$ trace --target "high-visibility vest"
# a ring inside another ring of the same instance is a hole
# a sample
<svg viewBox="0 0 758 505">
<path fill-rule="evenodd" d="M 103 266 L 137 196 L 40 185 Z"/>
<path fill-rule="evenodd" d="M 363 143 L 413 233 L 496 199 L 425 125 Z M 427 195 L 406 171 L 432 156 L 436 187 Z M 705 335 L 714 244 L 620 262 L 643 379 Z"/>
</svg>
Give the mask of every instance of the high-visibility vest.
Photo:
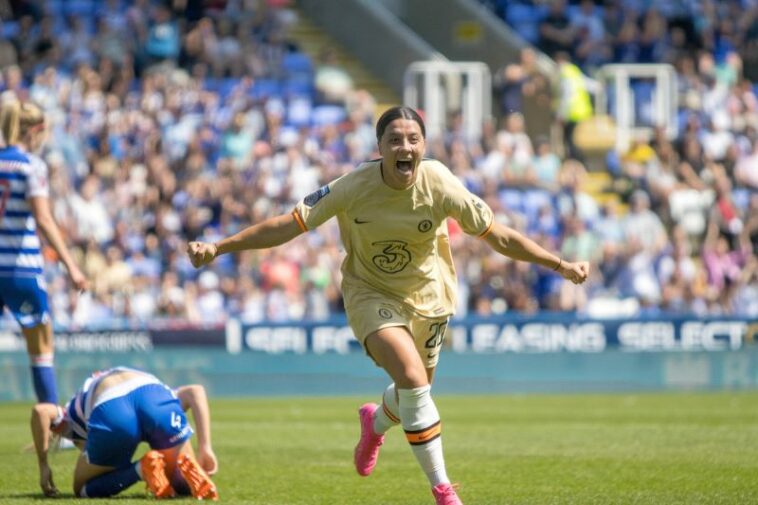
<svg viewBox="0 0 758 505">
<path fill-rule="evenodd" d="M 572 122 L 580 122 L 593 116 L 593 109 L 590 96 L 585 84 L 584 77 L 580 69 L 575 64 L 566 63 L 561 66 L 560 75 L 562 80 L 569 81 L 572 92 L 569 98 L 567 119 Z"/>
</svg>

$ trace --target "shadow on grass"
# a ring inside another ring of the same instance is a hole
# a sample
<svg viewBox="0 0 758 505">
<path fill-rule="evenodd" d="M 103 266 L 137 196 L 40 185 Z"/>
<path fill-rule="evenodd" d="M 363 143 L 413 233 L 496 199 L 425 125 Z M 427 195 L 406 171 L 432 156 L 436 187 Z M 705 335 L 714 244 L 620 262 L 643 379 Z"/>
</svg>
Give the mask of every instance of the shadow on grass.
<svg viewBox="0 0 758 505">
<path fill-rule="evenodd" d="M 54 497 L 47 497 L 40 493 L 15 493 L 1 494 L 0 492 L 0 503 L 3 504 L 12 503 L 15 501 L 26 501 L 31 500 L 44 501 L 70 499 L 80 499 L 72 493 L 60 493 Z M 113 496 L 106 499 L 108 500 L 133 500 L 142 498 L 138 495 L 122 495 L 120 496 Z M 145 495 L 145 500 L 152 499 Z M 99 500 L 95 499 L 96 503 Z"/>
</svg>

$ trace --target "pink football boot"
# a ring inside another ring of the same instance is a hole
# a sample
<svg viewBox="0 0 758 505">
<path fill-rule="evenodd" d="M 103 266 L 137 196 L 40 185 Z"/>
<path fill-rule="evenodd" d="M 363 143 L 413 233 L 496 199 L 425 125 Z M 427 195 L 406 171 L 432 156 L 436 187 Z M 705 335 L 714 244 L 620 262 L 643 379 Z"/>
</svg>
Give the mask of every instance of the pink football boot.
<svg viewBox="0 0 758 505">
<path fill-rule="evenodd" d="M 434 496 L 436 501 L 436 505 L 463 505 L 462 502 L 457 495 L 456 490 L 454 485 L 447 483 L 442 483 L 432 488 L 432 493 Z"/>
<path fill-rule="evenodd" d="M 376 464 L 380 447 L 384 441 L 384 435 L 377 435 L 373 429 L 374 414 L 380 406 L 374 403 L 367 403 L 359 408 L 359 415 L 361 427 L 361 434 L 360 439 L 355 448 L 354 455 L 354 461 L 357 472 L 362 476 L 368 476 L 373 470 Z"/>
</svg>

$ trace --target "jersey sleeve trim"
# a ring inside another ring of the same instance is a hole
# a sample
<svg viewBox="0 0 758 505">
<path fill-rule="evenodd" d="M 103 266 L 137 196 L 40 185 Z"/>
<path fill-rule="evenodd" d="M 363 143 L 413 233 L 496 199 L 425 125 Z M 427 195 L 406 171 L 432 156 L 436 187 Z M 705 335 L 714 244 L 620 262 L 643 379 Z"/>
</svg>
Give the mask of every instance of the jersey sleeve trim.
<svg viewBox="0 0 758 505">
<path fill-rule="evenodd" d="M 480 238 L 484 238 L 490 234 L 491 233 L 494 222 L 494 217 L 493 215 L 493 219 L 484 231 L 477 236 Z"/>
<path fill-rule="evenodd" d="M 303 232 L 307 232 L 309 230 L 308 229 L 298 210 L 297 209 L 293 210 L 292 215 L 300 228 Z"/>
</svg>

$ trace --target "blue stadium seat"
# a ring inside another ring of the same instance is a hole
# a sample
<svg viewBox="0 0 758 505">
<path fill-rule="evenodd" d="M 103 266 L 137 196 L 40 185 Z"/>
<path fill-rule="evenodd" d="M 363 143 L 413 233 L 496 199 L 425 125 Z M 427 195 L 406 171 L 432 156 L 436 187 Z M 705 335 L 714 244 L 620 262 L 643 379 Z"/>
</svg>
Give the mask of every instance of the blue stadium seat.
<svg viewBox="0 0 758 505">
<path fill-rule="evenodd" d="M 47 0 L 44 4 L 44 12 L 48 15 L 56 17 L 64 15 L 63 2 L 62 0 Z"/>
<path fill-rule="evenodd" d="M 296 97 L 305 97 L 313 100 L 315 92 L 312 79 L 290 78 L 285 81 L 282 89 L 284 97 L 288 99 Z"/>
<path fill-rule="evenodd" d="M 614 148 L 608 151 L 606 158 L 606 166 L 608 171 L 615 176 L 620 177 L 622 174 L 622 169 L 620 157 L 618 153 Z"/>
<path fill-rule="evenodd" d="M 523 212 L 523 196 L 521 191 L 516 189 L 504 189 L 499 191 L 498 196 L 501 204 L 505 209 L 520 213 Z"/>
<path fill-rule="evenodd" d="M 94 13 L 95 3 L 91 0 L 69 0 L 62 2 L 65 14 L 77 16 L 90 16 Z"/>
<path fill-rule="evenodd" d="M 506 7 L 505 13 L 506 13 L 505 21 L 520 34 L 523 38 L 532 43 L 536 43 L 539 38 L 539 23 L 541 19 L 541 14 L 534 6 L 517 3 L 512 3 Z"/>
<path fill-rule="evenodd" d="M 1 33 L 2 38 L 6 40 L 14 37 L 18 34 L 19 30 L 19 26 L 18 22 L 10 20 L 2 21 L 2 35 Z"/>
<path fill-rule="evenodd" d="M 299 52 L 293 52 L 285 55 L 282 60 L 282 69 L 287 77 L 294 78 L 299 78 L 304 77 L 309 78 L 313 78 L 313 65 L 310 58 L 306 54 Z"/>
<path fill-rule="evenodd" d="M 551 207 L 553 202 L 552 195 L 547 190 L 535 189 L 525 191 L 521 200 L 522 206 L 529 223 L 535 222 L 539 214 L 540 209 L 546 206 Z"/>
<path fill-rule="evenodd" d="M 735 204 L 741 211 L 746 212 L 749 206 L 751 195 L 751 190 L 744 188 L 734 188 L 732 191 L 732 198 Z"/>
<path fill-rule="evenodd" d="M 278 79 L 257 79 L 254 83 L 249 92 L 251 97 L 257 100 L 264 100 L 269 98 L 282 96 L 282 86 Z"/>
<path fill-rule="evenodd" d="M 310 126 L 313 104 L 312 99 L 300 96 L 296 96 L 288 100 L 287 109 L 286 123 L 291 126 L 298 127 Z"/>
<path fill-rule="evenodd" d="M 335 125 L 345 120 L 346 114 L 345 108 L 337 105 L 320 105 L 313 108 L 311 114 L 311 121 L 314 126 Z"/>
<path fill-rule="evenodd" d="M 240 82 L 239 79 L 233 78 L 225 78 L 218 81 L 217 86 L 217 91 L 222 99 L 224 99 L 229 96 L 234 89 L 238 86 Z"/>
</svg>

